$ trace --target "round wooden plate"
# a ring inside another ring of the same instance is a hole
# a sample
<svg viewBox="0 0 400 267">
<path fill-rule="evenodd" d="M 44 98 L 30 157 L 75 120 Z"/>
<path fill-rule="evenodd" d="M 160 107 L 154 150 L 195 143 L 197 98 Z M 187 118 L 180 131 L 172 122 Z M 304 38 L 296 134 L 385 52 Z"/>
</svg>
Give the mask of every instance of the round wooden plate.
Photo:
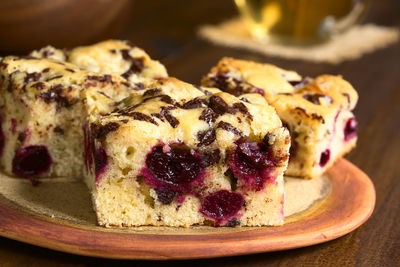
<svg viewBox="0 0 400 267">
<path fill-rule="evenodd" d="M 212 227 L 186 228 L 179 228 L 172 231 L 161 232 L 153 231 L 149 228 L 134 233 L 125 231 L 121 229 L 109 229 L 93 226 L 74 224 L 56 221 L 46 217 L 28 213 L 17 209 L 5 201 L 0 201 L 0 235 L 16 240 L 60 251 L 90 256 L 127 259 L 183 259 L 206 258 L 247 254 L 290 249 L 321 243 L 340 237 L 352 231 L 366 221 L 372 213 L 375 203 L 375 189 L 368 176 L 348 161 L 341 159 L 327 172 L 331 186 L 331 194 L 316 208 L 311 210 L 299 220 L 294 220 L 280 227 L 222 228 L 217 231 Z"/>
</svg>

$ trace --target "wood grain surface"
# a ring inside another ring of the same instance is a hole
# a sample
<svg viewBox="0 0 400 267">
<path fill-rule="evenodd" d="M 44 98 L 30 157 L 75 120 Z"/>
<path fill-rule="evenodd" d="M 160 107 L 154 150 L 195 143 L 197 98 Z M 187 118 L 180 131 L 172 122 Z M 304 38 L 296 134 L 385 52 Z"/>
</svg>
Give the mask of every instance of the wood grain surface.
<svg viewBox="0 0 400 267">
<path fill-rule="evenodd" d="M 304 75 L 314 76 L 322 73 L 339 74 L 351 82 L 361 95 L 355 113 L 359 122 L 359 138 L 357 147 L 346 157 L 370 176 L 376 188 L 376 207 L 370 219 L 358 229 L 338 239 L 320 245 L 284 251 L 242 256 L 203 260 L 158 262 L 148 261 L 122 261 L 78 256 L 54 251 L 22 243 L 5 238 L 0 238 L 0 263 L 4 266 L 156 266 L 336 266 L 398 266 L 400 261 L 400 207 L 399 203 L 400 189 L 399 175 L 400 169 L 400 43 L 366 55 L 356 61 L 349 61 L 336 65 L 320 64 L 269 57 L 242 50 L 215 46 L 199 39 L 196 35 L 197 26 L 207 23 L 218 23 L 238 14 L 231 0 L 205 1 L 162 0 L 158 1 L 135 1 L 133 14 L 127 28 L 120 38 L 129 39 L 143 48 L 166 65 L 170 74 L 188 82 L 199 83 L 201 76 L 223 56 L 230 56 L 275 64 L 284 68 L 293 69 Z M 365 21 L 382 25 L 400 27 L 400 0 L 377 0 L 372 3 Z"/>
<path fill-rule="evenodd" d="M 171 228 L 161 232 L 156 229 L 149 227 L 137 232 L 125 231 L 121 229 L 106 229 L 101 227 L 75 224 L 67 224 L 50 218 L 35 216 L 19 210 L 18 207 L 0 200 L 0 235 L 32 244 L 57 250 L 83 255 L 122 259 L 188 259 L 207 258 L 247 254 L 290 249 L 317 244 L 331 240 L 346 234 L 365 222 L 372 212 L 375 204 L 375 192 L 373 184 L 365 174 L 348 161 L 341 159 L 326 173 L 332 188 L 328 197 L 302 215 L 297 213 L 295 219 L 280 227 L 267 227 L 223 228 L 218 229 L 211 227 Z"/>
</svg>

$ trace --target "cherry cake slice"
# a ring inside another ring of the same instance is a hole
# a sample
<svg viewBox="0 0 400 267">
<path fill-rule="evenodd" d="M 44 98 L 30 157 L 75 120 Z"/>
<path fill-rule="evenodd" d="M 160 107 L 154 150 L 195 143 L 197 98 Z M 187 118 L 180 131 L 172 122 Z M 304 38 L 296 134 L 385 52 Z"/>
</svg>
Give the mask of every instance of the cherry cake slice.
<svg viewBox="0 0 400 267">
<path fill-rule="evenodd" d="M 290 141 L 290 134 L 283 126 L 275 111 L 262 96 L 255 94 L 244 95 L 242 100 L 236 97 L 212 88 L 199 88 L 172 78 L 161 78 L 154 81 L 151 86 L 143 91 L 133 91 L 130 97 L 118 102 L 104 105 L 108 98 L 99 94 L 97 90 L 87 90 L 83 92 L 87 115 L 84 123 L 85 133 L 85 158 L 86 165 L 85 180 L 90 189 L 99 224 L 106 226 L 138 226 L 142 225 L 187 226 L 193 225 L 238 226 L 283 225 L 283 206 L 284 196 L 283 173 L 287 166 Z M 96 111 L 108 106 L 108 110 Z M 88 101 L 94 98 L 98 101 Z"/>
<path fill-rule="evenodd" d="M 96 88 L 99 92 L 107 90 L 114 92 L 116 99 L 128 94 L 132 90 L 132 86 L 123 78 L 119 76 L 105 75 L 82 70 L 74 65 L 62 61 L 24 57 L 8 56 L 0 60 L 0 95 L 2 105 L 0 109 L 0 163 L 3 170 L 9 175 L 29 178 L 70 176 L 81 177 L 83 172 L 84 164 L 82 142 L 83 144 L 82 124 L 82 106 L 80 92 L 89 88 Z"/>
<path fill-rule="evenodd" d="M 314 79 L 303 77 L 293 71 L 284 70 L 272 65 L 228 58 L 223 58 L 202 80 L 203 86 L 212 86 L 240 97 L 247 93 L 254 93 L 262 95 L 276 110 L 284 125 L 290 130 L 291 138 L 290 161 L 285 175 L 311 178 L 320 175 L 331 166 L 340 157 L 349 151 L 355 146 L 357 138 L 357 123 L 352 112 L 358 100 L 358 94 L 351 85 L 339 76 L 323 75 L 319 76 Z"/>
</svg>

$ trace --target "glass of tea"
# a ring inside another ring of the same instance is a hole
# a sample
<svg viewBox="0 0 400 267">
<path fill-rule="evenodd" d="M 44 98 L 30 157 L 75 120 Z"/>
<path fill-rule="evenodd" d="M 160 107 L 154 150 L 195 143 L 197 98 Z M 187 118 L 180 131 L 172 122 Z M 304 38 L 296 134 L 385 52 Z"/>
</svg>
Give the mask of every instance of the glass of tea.
<svg viewBox="0 0 400 267">
<path fill-rule="evenodd" d="M 299 43 L 313 43 L 327 40 L 332 36 L 346 30 L 351 26 L 359 22 L 365 13 L 369 4 L 369 0 L 234 0 L 251 32 L 254 37 L 263 41 Z"/>
</svg>

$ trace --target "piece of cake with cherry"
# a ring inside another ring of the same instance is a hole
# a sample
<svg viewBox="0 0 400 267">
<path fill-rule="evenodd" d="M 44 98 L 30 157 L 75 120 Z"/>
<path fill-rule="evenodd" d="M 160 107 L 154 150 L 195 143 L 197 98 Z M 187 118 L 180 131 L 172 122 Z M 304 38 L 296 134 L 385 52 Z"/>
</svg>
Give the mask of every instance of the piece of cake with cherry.
<svg viewBox="0 0 400 267">
<path fill-rule="evenodd" d="M 256 63 L 254 62 L 229 58 L 224 58 L 202 79 L 202 85 L 216 87 L 237 96 L 248 93 L 257 93 L 264 96 L 268 103 L 274 107 L 283 123 L 290 131 L 292 142 L 290 152 L 290 159 L 286 175 L 310 178 L 320 175 L 340 157 L 349 151 L 355 146 L 357 137 L 357 123 L 352 112 L 356 105 L 358 98 L 358 94 L 350 84 L 339 76 L 325 75 L 318 76 L 314 79 L 300 76 L 297 72 L 284 70 L 273 65 Z"/>
<path fill-rule="evenodd" d="M 119 100 L 128 95 L 136 87 L 132 87 L 129 82 L 119 76 L 103 75 L 81 70 L 77 66 L 60 61 L 27 57 L 16 57 L 11 56 L 0 59 L 1 128 L 0 133 L 0 163 L 5 172 L 11 175 L 31 178 L 36 177 L 46 177 L 69 176 L 81 177 L 83 168 L 83 138 L 81 121 L 82 113 L 82 105 L 80 99 L 80 94 L 82 90 L 93 87 L 100 92 L 105 91 L 111 91 L 114 99 Z"/>
<path fill-rule="evenodd" d="M 141 93 L 134 93 L 129 97 L 113 104 L 95 90 L 86 90 L 81 93 L 87 114 L 83 116 L 85 128 L 85 160 L 87 167 L 85 180 L 91 191 L 94 208 L 100 225 L 109 226 L 137 226 L 144 225 L 183 226 L 198 225 L 237 226 L 283 225 L 283 208 L 284 196 L 283 173 L 287 166 L 290 141 L 289 132 L 284 128 L 273 107 L 269 106 L 262 96 L 255 94 L 243 95 L 240 99 L 215 89 L 198 88 L 173 78 L 159 79 L 148 89 Z M 94 98 L 98 101 L 85 101 Z"/>
</svg>

